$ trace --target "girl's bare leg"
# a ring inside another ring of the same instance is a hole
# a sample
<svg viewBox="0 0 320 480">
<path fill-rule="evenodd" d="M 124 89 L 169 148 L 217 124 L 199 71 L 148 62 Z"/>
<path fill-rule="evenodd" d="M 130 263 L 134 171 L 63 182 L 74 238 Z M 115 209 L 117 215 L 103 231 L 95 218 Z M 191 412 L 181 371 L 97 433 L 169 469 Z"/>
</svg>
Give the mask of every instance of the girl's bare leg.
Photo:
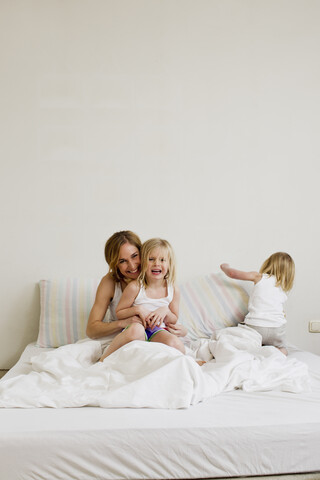
<svg viewBox="0 0 320 480">
<path fill-rule="evenodd" d="M 101 356 L 100 361 L 101 362 L 107 357 L 124 345 L 134 340 L 140 340 L 145 341 L 145 330 L 142 324 L 137 323 L 133 323 L 124 330 L 114 338 L 110 345 L 107 349 L 105 353 Z"/>
<path fill-rule="evenodd" d="M 184 354 L 185 354 L 185 348 L 182 342 L 179 338 L 172 334 L 167 331 L 164 330 L 157 333 L 151 338 L 150 342 L 154 342 L 163 343 L 167 345 L 177 349 Z"/>
</svg>

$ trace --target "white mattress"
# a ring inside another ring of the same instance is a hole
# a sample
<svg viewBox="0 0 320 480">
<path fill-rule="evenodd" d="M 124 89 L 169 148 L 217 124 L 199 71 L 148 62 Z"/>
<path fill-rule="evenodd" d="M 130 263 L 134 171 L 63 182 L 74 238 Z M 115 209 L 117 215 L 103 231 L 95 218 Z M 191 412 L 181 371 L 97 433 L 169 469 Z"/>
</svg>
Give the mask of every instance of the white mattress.
<svg viewBox="0 0 320 480">
<path fill-rule="evenodd" d="M 184 410 L 75 408 L 61 409 L 0 409 L 0 454 L 1 478 L 9 480 L 51 480 L 172 479 L 206 478 L 221 477 L 265 475 L 287 473 L 320 472 L 320 357 L 309 353 L 295 350 L 289 354 L 308 364 L 312 379 L 312 392 L 303 394 L 279 392 L 261 392 L 249 393 L 239 390 L 221 394 L 205 402 Z M 33 345 L 29 345 L 16 366 L 3 379 L 29 372 L 28 358 L 43 351 Z"/>
</svg>

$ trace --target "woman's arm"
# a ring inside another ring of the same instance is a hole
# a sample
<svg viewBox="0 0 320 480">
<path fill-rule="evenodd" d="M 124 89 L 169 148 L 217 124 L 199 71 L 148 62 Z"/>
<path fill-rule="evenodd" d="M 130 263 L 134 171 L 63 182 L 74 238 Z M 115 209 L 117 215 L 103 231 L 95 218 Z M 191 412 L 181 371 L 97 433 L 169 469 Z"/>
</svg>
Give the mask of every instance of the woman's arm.
<svg viewBox="0 0 320 480">
<path fill-rule="evenodd" d="M 115 287 L 115 283 L 111 277 L 108 274 L 102 278 L 97 290 L 95 301 L 90 313 L 87 325 L 86 333 L 89 338 L 96 339 L 118 332 L 124 327 L 122 322 L 118 321 L 106 322 L 102 322 L 105 316 L 110 303 L 114 295 Z"/>
<path fill-rule="evenodd" d="M 188 334 L 188 330 L 185 326 L 178 322 L 174 324 L 170 323 L 167 323 L 166 325 L 167 327 L 169 332 L 179 337 L 184 337 Z"/>
<path fill-rule="evenodd" d="M 254 281 L 252 282 L 256 283 L 261 280 L 262 276 L 263 275 L 258 272 L 252 271 L 253 272 L 248 272 L 237 270 L 233 268 L 230 267 L 228 263 L 224 263 L 220 265 L 221 270 L 228 276 L 231 278 L 236 279 L 250 281 Z"/>
<path fill-rule="evenodd" d="M 145 318 L 149 312 L 144 307 L 138 306 L 133 306 L 134 301 L 138 294 L 140 289 L 138 281 L 131 281 L 124 290 L 116 309 L 116 314 L 119 320 L 125 319 L 129 317 L 139 316 L 143 325 L 145 328 Z"/>
</svg>

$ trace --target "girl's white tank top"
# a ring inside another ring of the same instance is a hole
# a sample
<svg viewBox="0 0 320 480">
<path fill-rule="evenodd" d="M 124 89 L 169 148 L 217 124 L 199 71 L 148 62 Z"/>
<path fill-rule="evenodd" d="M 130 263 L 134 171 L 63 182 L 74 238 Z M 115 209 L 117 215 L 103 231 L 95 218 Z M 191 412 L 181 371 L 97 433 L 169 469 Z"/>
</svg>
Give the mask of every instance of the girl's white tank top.
<svg viewBox="0 0 320 480">
<path fill-rule="evenodd" d="M 168 306 L 171 302 L 173 298 L 173 296 L 174 290 L 172 285 L 167 285 L 167 296 L 163 298 L 149 298 L 146 294 L 145 287 L 141 286 L 138 294 L 134 302 L 135 307 L 136 306 L 138 305 L 142 305 L 146 308 L 151 311 L 153 311 L 160 307 L 164 306 Z"/>
</svg>

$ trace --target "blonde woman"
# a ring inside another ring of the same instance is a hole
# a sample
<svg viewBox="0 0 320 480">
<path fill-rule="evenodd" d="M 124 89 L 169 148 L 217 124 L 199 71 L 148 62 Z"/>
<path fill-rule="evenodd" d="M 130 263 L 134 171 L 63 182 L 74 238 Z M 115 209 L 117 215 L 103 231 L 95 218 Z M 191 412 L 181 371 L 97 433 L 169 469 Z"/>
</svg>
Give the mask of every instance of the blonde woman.
<svg viewBox="0 0 320 480">
<path fill-rule="evenodd" d="M 109 266 L 109 271 L 102 279 L 98 287 L 94 304 L 89 317 L 86 332 L 88 336 L 93 339 L 99 339 L 113 334 L 117 334 L 132 323 L 134 326 L 130 333 L 134 337 L 136 325 L 140 323 L 144 326 L 144 322 L 140 317 L 133 315 L 127 317 L 123 317 L 120 321 L 116 315 L 116 310 L 123 291 L 130 282 L 137 279 L 140 273 L 140 256 L 141 242 L 139 237 L 133 231 L 121 231 L 113 234 L 107 241 L 105 245 L 105 259 Z M 110 322 L 104 321 L 108 308 L 110 312 Z"/>
<path fill-rule="evenodd" d="M 185 349 L 181 340 L 167 330 L 166 324 L 176 324 L 178 318 L 180 294 L 178 289 L 175 285 L 175 263 L 174 254 L 171 245 L 166 240 L 155 238 L 143 243 L 141 251 L 141 272 L 138 279 L 129 283 L 123 293 L 116 310 L 116 314 L 119 320 L 133 317 L 139 317 L 141 321 L 137 326 L 135 338 L 131 338 L 126 332 L 132 328 L 127 328 L 116 337 L 100 360 L 101 361 L 122 346 L 135 339 L 146 341 L 164 343 L 185 353 Z"/>
<path fill-rule="evenodd" d="M 259 332 L 262 336 L 262 345 L 272 345 L 276 347 L 287 356 L 287 351 L 285 343 L 285 329 L 286 319 L 284 310 L 284 306 L 287 299 L 287 294 L 291 289 L 293 285 L 295 273 L 295 265 L 293 260 L 290 255 L 284 252 L 278 252 L 271 255 L 262 265 L 259 271 L 246 272 L 234 269 L 224 262 L 220 267 L 225 274 L 234 279 L 251 281 L 255 284 L 249 299 L 248 312 L 243 323 Z"/>
</svg>

